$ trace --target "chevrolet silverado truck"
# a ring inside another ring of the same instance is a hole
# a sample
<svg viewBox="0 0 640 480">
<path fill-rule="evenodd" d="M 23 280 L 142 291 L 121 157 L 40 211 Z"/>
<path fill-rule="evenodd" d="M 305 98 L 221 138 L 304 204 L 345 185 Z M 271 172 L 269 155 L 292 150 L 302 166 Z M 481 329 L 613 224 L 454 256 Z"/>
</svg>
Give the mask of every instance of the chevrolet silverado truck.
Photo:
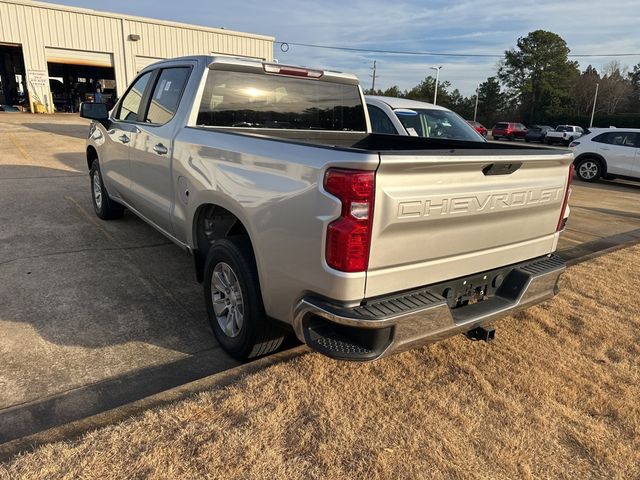
<svg viewBox="0 0 640 480">
<path fill-rule="evenodd" d="M 563 145 L 567 146 L 576 139 L 583 135 L 584 131 L 581 127 L 572 125 L 558 125 L 555 130 L 551 130 L 546 133 L 545 138 L 545 142 L 549 145 L 556 143 L 565 144 Z"/>
<path fill-rule="evenodd" d="M 567 151 L 487 143 L 472 132 L 469 140 L 373 134 L 363 94 L 354 75 L 227 57 L 198 56 L 162 61 L 143 69 L 111 111 L 101 104 L 83 103 L 80 114 L 92 120 L 85 153 L 95 214 L 105 221 L 121 217 L 126 208 L 193 255 L 197 279 L 204 284 L 204 299 L 214 334 L 227 353 L 244 360 L 277 350 L 290 330 L 306 345 L 332 358 L 363 361 L 375 359 L 464 332 L 472 338 L 491 338 L 488 322 L 554 296 L 565 262 L 554 253 L 568 214 L 567 202 L 572 176 L 572 154 Z"/>
</svg>

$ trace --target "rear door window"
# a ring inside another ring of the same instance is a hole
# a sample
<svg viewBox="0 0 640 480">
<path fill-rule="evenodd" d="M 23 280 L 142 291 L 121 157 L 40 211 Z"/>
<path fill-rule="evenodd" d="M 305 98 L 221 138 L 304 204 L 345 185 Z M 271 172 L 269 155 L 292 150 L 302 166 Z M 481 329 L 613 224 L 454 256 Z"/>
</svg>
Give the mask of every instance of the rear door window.
<svg viewBox="0 0 640 480">
<path fill-rule="evenodd" d="M 640 146 L 638 143 L 638 135 L 633 132 L 607 132 L 594 137 L 592 141 L 599 143 L 622 146 L 631 147 L 636 147 Z"/>
<path fill-rule="evenodd" d="M 172 119 L 176 112 L 183 92 L 191 71 L 190 67 L 163 68 L 158 77 L 147 111 L 145 118 L 145 123 L 157 124 L 161 125 L 166 123 Z"/>
</svg>

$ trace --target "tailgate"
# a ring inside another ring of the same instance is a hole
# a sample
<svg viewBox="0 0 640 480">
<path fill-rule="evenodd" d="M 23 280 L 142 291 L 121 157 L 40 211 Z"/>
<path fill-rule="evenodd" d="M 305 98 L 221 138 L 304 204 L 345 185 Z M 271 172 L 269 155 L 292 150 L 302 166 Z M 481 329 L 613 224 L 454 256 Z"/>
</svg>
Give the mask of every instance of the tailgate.
<svg viewBox="0 0 640 480">
<path fill-rule="evenodd" d="M 455 278 L 515 263 L 550 253 L 556 248 L 558 234 L 556 230 L 562 208 L 572 153 L 540 149 L 539 153 L 529 150 L 504 152 L 488 151 L 455 151 L 414 154 L 380 153 L 380 165 L 376 174 L 376 192 L 370 255 L 365 297 L 371 297 Z"/>
</svg>

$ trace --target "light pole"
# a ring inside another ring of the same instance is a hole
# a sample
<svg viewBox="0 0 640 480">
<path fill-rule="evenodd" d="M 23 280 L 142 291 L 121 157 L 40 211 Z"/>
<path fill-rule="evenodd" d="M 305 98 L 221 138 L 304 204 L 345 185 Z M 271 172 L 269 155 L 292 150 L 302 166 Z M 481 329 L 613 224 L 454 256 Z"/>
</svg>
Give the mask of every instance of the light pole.
<svg viewBox="0 0 640 480">
<path fill-rule="evenodd" d="M 479 83 L 476 89 L 476 95 L 474 113 L 473 120 L 475 123 L 476 119 L 478 106 L 479 88 Z"/>
<path fill-rule="evenodd" d="M 594 98 L 592 111 L 590 123 L 589 127 L 590 129 L 593 125 L 594 116 L 595 112 L 597 99 L 598 93 L 599 83 L 596 83 L 596 88 Z"/>
<path fill-rule="evenodd" d="M 438 66 L 440 67 L 431 67 L 431 69 L 436 70 L 436 79 L 435 84 L 434 97 L 433 104 L 436 105 L 437 105 L 437 95 L 439 79 L 439 73 L 442 66 Z"/>
</svg>

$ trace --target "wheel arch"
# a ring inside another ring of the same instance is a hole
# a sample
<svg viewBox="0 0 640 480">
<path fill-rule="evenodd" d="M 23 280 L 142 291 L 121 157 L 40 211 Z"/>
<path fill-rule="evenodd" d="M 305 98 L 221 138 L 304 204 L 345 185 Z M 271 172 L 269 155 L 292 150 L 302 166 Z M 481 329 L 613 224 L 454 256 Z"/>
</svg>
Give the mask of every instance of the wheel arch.
<svg viewBox="0 0 640 480">
<path fill-rule="evenodd" d="M 202 282 L 207 255 L 209 250 L 216 240 L 237 236 L 245 236 L 248 240 L 256 265 L 258 264 L 256 253 L 252 236 L 242 219 L 233 212 L 222 206 L 212 203 L 203 203 L 197 207 L 194 213 L 192 223 L 192 235 L 193 253 L 196 271 L 196 277 L 198 282 Z M 261 273 L 259 267 L 257 272 Z"/>
<path fill-rule="evenodd" d="M 88 170 L 90 170 L 93 163 L 93 161 L 98 159 L 98 155 L 97 151 L 94 146 L 90 145 L 86 147 L 86 157 Z"/>
<path fill-rule="evenodd" d="M 596 153 L 590 152 L 586 152 L 577 156 L 574 160 L 574 166 L 577 167 L 579 163 L 583 160 L 588 159 L 593 159 L 597 161 L 601 164 L 603 170 L 602 175 L 604 176 L 607 172 L 608 168 L 607 167 L 607 163 L 605 159 L 602 155 Z"/>
</svg>

